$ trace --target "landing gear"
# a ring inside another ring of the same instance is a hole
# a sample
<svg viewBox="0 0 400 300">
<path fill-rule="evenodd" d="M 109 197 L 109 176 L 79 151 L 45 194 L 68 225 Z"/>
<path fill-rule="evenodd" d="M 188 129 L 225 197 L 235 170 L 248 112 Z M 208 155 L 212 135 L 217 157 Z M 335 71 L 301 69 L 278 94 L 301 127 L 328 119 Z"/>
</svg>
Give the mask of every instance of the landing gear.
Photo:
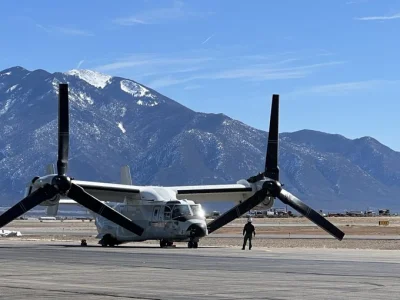
<svg viewBox="0 0 400 300">
<path fill-rule="evenodd" d="M 169 247 L 173 246 L 173 242 L 165 240 L 161 239 L 163 240 L 160 240 L 160 247 L 162 248 Z"/>
<path fill-rule="evenodd" d="M 81 246 L 87 246 L 87 243 L 85 239 L 82 239 L 81 242 Z"/>
<path fill-rule="evenodd" d="M 198 248 L 198 242 L 196 241 L 189 241 L 188 244 L 188 248 Z"/>
<path fill-rule="evenodd" d="M 110 235 L 111 234 L 107 234 L 103 236 L 103 237 L 99 242 L 99 243 L 102 247 L 106 247 L 108 246 L 113 247 L 117 245 L 117 240 Z"/>
</svg>

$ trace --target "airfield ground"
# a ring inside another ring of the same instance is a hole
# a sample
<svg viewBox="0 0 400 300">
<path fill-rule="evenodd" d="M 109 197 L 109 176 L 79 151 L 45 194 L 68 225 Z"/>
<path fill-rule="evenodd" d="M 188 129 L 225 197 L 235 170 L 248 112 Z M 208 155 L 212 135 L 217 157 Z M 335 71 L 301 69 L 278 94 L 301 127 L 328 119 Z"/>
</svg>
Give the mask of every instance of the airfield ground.
<svg viewBox="0 0 400 300">
<path fill-rule="evenodd" d="M 224 247 L 204 247 L 196 249 L 189 249 L 183 246 L 172 248 L 160 248 L 155 245 L 123 245 L 115 248 L 95 246 L 81 247 L 74 242 L 24 241 L 7 241 L 0 240 L 0 299 L 8 300 L 33 299 L 69 299 L 73 298 L 89 300 L 106 299 L 144 299 L 148 300 L 183 299 L 234 299 L 269 300 L 297 299 L 302 300 L 341 299 L 396 299 L 400 291 L 400 251 L 337 249 L 270 249 L 258 247 L 250 251 Z"/>
<path fill-rule="evenodd" d="M 400 291 L 400 217 L 379 218 L 331 218 L 332 222 L 344 230 L 347 235 L 341 242 L 335 240 L 303 218 L 293 219 L 253 219 L 258 233 L 251 251 L 241 249 L 241 231 L 246 219 L 240 219 L 202 240 L 198 249 L 189 249 L 182 242 L 171 248 L 160 248 L 156 242 L 130 243 L 116 247 L 102 247 L 97 245 L 96 232 L 94 222 L 20 220 L 14 221 L 3 229 L 21 231 L 22 237 L 0 238 L 0 299 L 69 299 L 76 297 L 88 300 L 107 299 L 145 299 L 149 300 L 180 299 L 272 299 L 276 300 L 289 299 L 396 299 Z M 87 239 L 89 247 L 80 247 L 81 238 Z M 389 226 L 379 226 L 379 220 L 389 220 Z"/>
<path fill-rule="evenodd" d="M 283 248 L 337 248 L 360 249 L 400 249 L 400 217 L 330 217 L 330 221 L 347 234 L 342 241 L 338 241 L 305 218 L 257 218 L 253 219 L 257 234 L 253 242 L 254 247 Z M 7 238 L 14 240 L 72 241 L 79 243 L 82 238 L 86 239 L 89 244 L 95 244 L 99 241 L 95 237 L 97 233 L 94 222 L 76 220 L 54 221 L 24 220 L 16 220 L 1 229 L 16 230 L 22 233 L 21 237 Z M 236 220 L 201 240 L 200 246 L 212 246 L 239 247 L 242 242 L 241 232 L 246 220 L 245 218 Z M 129 243 L 133 244 L 158 244 L 158 241 L 147 241 L 140 243 Z M 389 225 L 385 226 L 379 225 L 379 221 L 389 221 Z"/>
</svg>

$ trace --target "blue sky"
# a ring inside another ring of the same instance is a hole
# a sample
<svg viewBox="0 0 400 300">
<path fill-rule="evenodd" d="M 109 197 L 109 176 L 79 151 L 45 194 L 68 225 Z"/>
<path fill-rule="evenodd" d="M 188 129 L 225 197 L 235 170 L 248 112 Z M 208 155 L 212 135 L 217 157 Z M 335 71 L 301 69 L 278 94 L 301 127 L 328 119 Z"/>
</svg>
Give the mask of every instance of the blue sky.
<svg viewBox="0 0 400 300">
<path fill-rule="evenodd" d="M 229 0 L 175 1 L 138 0 L 134 1 L 26 1 L 0 1 L 0 34 L 2 42 L 0 49 L 0 70 L 18 65 L 31 70 L 41 68 L 50 72 L 65 71 L 76 68 L 90 69 L 135 80 L 150 87 L 196 111 L 222 113 L 260 129 L 268 129 L 271 95 L 276 92 L 281 95 L 280 128 L 281 132 L 309 129 L 341 134 L 350 138 L 372 136 L 393 149 L 400 151 L 400 73 L 400 41 L 398 34 L 400 27 L 400 1 L 364 0 L 330 0 L 233 1 Z"/>
</svg>

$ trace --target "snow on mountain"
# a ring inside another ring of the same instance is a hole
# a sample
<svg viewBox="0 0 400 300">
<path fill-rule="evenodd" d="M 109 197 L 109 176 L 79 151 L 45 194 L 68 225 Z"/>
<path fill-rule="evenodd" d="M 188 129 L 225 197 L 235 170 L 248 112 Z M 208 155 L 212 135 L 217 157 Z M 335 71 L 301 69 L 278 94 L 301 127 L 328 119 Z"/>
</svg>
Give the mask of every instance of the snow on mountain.
<svg viewBox="0 0 400 300">
<path fill-rule="evenodd" d="M 128 80 L 121 80 L 120 83 L 121 89 L 125 92 L 134 96 L 135 97 L 149 97 L 153 99 L 156 97 L 150 93 L 149 90 L 138 84 L 132 81 Z"/>
<path fill-rule="evenodd" d="M 69 75 L 76 76 L 81 79 L 85 81 L 94 87 L 103 89 L 110 81 L 112 78 L 112 76 L 107 75 L 97 72 L 89 70 L 80 70 L 75 69 L 65 72 L 66 75 Z"/>
<path fill-rule="evenodd" d="M 211 114 L 195 112 L 147 87 L 132 80 L 107 75 L 88 70 L 73 70 L 63 73 L 57 72 L 52 74 L 43 70 L 28 71 L 20 66 L 0 71 L 0 166 L 0 204 L 12 204 L 22 197 L 25 184 L 35 176 L 44 174 L 44 168 L 49 163 L 56 163 L 57 147 L 57 95 L 59 82 L 68 82 L 70 86 L 70 152 L 69 175 L 84 180 L 119 182 L 120 166 L 130 164 L 134 183 L 139 184 L 170 185 L 230 183 L 252 176 L 263 170 L 268 134 L 221 114 Z M 398 197 L 400 190 L 400 153 L 393 151 L 372 138 L 348 139 L 342 136 L 307 130 L 280 134 L 280 158 L 281 180 L 287 189 L 316 209 L 342 210 L 347 209 L 367 209 L 371 207 L 400 207 Z"/>
</svg>

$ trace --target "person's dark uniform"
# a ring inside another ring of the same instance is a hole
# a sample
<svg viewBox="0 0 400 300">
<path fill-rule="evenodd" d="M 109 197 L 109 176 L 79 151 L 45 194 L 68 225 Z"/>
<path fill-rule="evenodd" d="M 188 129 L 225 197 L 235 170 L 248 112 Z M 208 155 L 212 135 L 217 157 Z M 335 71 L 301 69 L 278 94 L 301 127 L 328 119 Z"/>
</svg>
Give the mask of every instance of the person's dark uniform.
<svg viewBox="0 0 400 300">
<path fill-rule="evenodd" d="M 248 239 L 249 241 L 249 250 L 251 250 L 252 246 L 252 235 L 253 233 L 255 238 L 255 229 L 254 224 L 253 226 L 250 219 L 247 224 L 244 226 L 243 230 L 244 240 L 242 250 L 245 250 L 246 244 Z"/>
</svg>

